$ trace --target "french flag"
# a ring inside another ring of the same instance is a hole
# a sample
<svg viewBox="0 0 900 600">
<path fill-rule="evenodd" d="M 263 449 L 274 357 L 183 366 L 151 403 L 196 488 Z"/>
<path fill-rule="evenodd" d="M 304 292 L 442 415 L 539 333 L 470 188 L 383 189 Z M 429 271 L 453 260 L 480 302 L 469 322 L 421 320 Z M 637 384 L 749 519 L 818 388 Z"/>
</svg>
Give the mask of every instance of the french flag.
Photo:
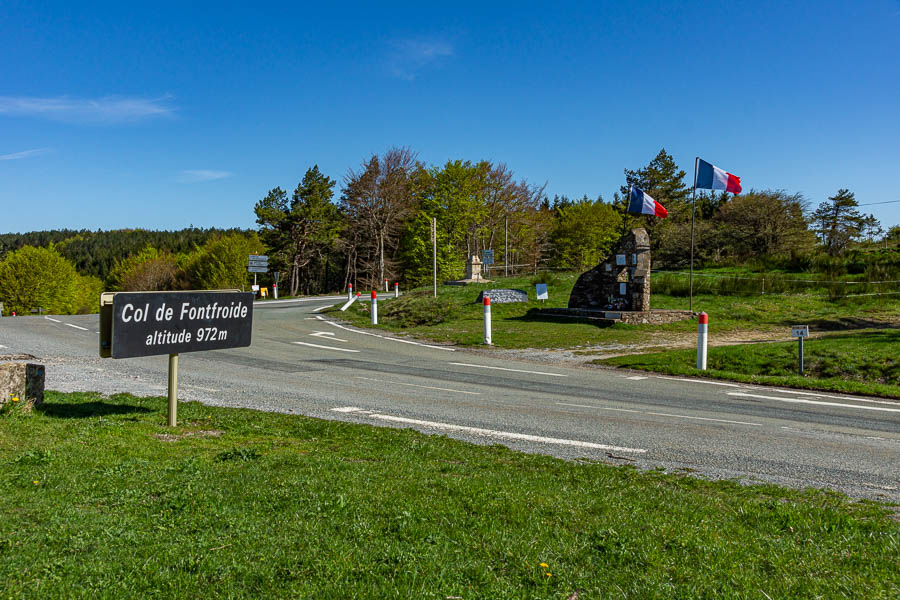
<svg viewBox="0 0 900 600">
<path fill-rule="evenodd" d="M 632 185 L 630 192 L 630 197 L 627 212 L 632 213 L 648 215 L 654 215 L 660 218 L 667 218 L 667 210 L 659 203 L 640 189 Z"/>
<path fill-rule="evenodd" d="M 739 194 L 742 190 L 740 177 L 736 176 L 721 169 L 703 160 L 698 158 L 698 163 L 696 185 L 696 189 L 723 190 L 730 193 Z"/>
</svg>

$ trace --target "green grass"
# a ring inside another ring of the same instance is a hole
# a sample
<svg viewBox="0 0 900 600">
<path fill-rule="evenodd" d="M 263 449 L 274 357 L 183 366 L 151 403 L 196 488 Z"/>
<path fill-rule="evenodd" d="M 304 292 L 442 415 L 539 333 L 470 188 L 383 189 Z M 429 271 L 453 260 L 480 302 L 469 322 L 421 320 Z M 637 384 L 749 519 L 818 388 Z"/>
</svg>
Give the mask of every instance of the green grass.
<svg viewBox="0 0 900 600">
<path fill-rule="evenodd" d="M 668 374 L 699 376 L 763 384 L 900 398 L 900 329 L 866 330 L 828 335 L 807 340 L 804 347 L 804 376 L 798 374 L 798 342 L 735 345 L 708 348 L 707 371 L 696 370 L 696 349 L 668 351 L 601 359 L 593 362 L 603 365 L 651 371 Z"/>
<path fill-rule="evenodd" d="M 29 414 L 18 408 L 0 414 L 0 596 L 14 598 L 233 597 L 262 598 L 569 598 L 577 590 L 580 598 L 897 598 L 900 593 L 900 527 L 881 504 L 850 501 L 834 493 L 715 482 L 594 463 L 576 463 L 397 430 L 187 403 L 180 406 L 181 428 L 165 429 L 165 399 L 49 393 L 44 407 Z"/>
<path fill-rule="evenodd" d="M 527 303 L 492 304 L 493 344 L 499 348 L 576 348 L 589 346 L 645 344 L 656 338 L 664 341 L 696 331 L 696 321 L 689 320 L 667 325 L 611 325 L 575 319 L 544 316 L 537 313 L 539 308 L 566 307 L 576 274 L 553 275 L 549 288 L 550 299 L 544 304 L 536 300 L 532 277 L 499 279 L 492 284 L 461 286 L 439 286 L 437 299 L 433 298 L 431 288 L 417 288 L 395 300 L 391 298 L 379 303 L 379 328 L 442 342 L 473 346 L 482 344 L 483 307 L 475 301 L 482 289 L 517 288 L 527 291 L 531 300 Z M 803 294 L 791 295 L 728 295 L 709 293 L 694 295 L 694 311 L 706 311 L 710 317 L 710 331 L 712 336 L 737 332 L 756 332 L 768 336 L 781 332 L 789 340 L 791 324 L 809 324 L 812 332 L 877 326 L 900 321 L 900 296 L 869 296 L 831 300 L 824 296 Z M 369 304 L 356 302 L 344 313 L 333 307 L 328 312 L 361 327 L 368 327 L 370 322 Z M 688 310 L 688 297 L 652 293 L 651 308 Z"/>
</svg>

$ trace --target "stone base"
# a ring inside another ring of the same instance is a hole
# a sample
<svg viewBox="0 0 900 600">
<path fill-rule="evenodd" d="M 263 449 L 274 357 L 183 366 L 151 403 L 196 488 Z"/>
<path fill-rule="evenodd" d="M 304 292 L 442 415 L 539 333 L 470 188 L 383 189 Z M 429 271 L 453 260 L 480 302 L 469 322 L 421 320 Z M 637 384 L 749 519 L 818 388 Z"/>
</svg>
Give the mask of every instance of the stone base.
<svg viewBox="0 0 900 600">
<path fill-rule="evenodd" d="M 554 308 L 550 309 L 541 309 L 536 312 L 540 315 L 587 319 L 610 322 L 621 322 L 631 324 L 667 324 L 695 318 L 697 314 L 690 311 L 670 310 L 628 311 L 610 311 L 573 308 Z"/>
<path fill-rule="evenodd" d="M 481 278 L 466 279 L 447 281 L 444 282 L 445 285 L 464 286 L 470 284 L 485 284 L 493 282 L 487 279 Z"/>
<path fill-rule="evenodd" d="M 529 301 L 527 292 L 519 289 L 494 289 L 490 290 L 485 290 L 480 293 L 476 301 L 478 303 L 483 303 L 485 295 L 490 298 L 492 304 L 512 303 Z"/>
<path fill-rule="evenodd" d="M 44 396 L 45 368 L 41 364 L 21 362 L 5 362 L 0 362 L 0 407 L 17 397 L 22 403 L 31 402 L 35 405 L 39 405 L 43 402 Z"/>
</svg>

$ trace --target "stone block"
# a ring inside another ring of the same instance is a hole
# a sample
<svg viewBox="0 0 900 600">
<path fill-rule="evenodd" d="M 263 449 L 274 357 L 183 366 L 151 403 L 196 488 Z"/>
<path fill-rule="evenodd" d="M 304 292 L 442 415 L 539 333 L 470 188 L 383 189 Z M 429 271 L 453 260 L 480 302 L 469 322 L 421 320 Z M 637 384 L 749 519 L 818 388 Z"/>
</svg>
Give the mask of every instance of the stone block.
<svg viewBox="0 0 900 600">
<path fill-rule="evenodd" d="M 637 228 L 623 236 L 616 251 L 597 266 L 581 275 L 574 286 L 569 299 L 568 307 L 574 309 L 625 311 L 650 311 L 650 252 L 649 235 L 645 229 Z"/>
<path fill-rule="evenodd" d="M 0 406 L 10 401 L 14 396 L 24 402 L 32 401 L 34 405 L 42 404 L 44 397 L 45 369 L 41 364 L 13 361 L 15 362 L 0 362 Z"/>
<path fill-rule="evenodd" d="M 482 303 L 485 296 L 490 298 L 492 304 L 496 304 L 520 302 L 528 302 L 528 295 L 526 291 L 518 289 L 495 289 L 482 291 L 475 302 Z"/>
</svg>

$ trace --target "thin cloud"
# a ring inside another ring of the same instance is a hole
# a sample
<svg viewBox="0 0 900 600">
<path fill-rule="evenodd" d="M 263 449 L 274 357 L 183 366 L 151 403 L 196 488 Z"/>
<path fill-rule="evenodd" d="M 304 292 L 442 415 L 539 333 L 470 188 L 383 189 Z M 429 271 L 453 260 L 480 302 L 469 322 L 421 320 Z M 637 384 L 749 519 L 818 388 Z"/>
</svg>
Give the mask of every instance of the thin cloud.
<svg viewBox="0 0 900 600">
<path fill-rule="evenodd" d="M 388 70 L 392 76 L 409 81 L 415 80 L 420 73 L 427 68 L 437 66 L 444 58 L 453 56 L 454 52 L 453 46 L 447 42 L 438 40 L 430 40 L 417 39 L 413 40 L 402 40 L 393 42 L 387 61 Z"/>
<path fill-rule="evenodd" d="M 7 154 L 0 154 L 0 161 L 16 160 L 28 158 L 44 154 L 50 151 L 46 148 L 40 148 L 38 149 L 34 149 Z"/>
<path fill-rule="evenodd" d="M 171 96 L 166 96 L 155 98 L 108 96 L 99 98 L 74 98 L 67 96 L 50 97 L 0 96 L 0 115 L 44 118 L 69 123 L 105 125 L 135 122 L 148 119 L 169 117 L 174 114 L 175 108 L 170 105 Z"/>
<path fill-rule="evenodd" d="M 180 183 L 195 183 L 218 180 L 230 177 L 234 174 L 228 171 L 216 170 L 182 170 L 176 180 Z"/>
</svg>

